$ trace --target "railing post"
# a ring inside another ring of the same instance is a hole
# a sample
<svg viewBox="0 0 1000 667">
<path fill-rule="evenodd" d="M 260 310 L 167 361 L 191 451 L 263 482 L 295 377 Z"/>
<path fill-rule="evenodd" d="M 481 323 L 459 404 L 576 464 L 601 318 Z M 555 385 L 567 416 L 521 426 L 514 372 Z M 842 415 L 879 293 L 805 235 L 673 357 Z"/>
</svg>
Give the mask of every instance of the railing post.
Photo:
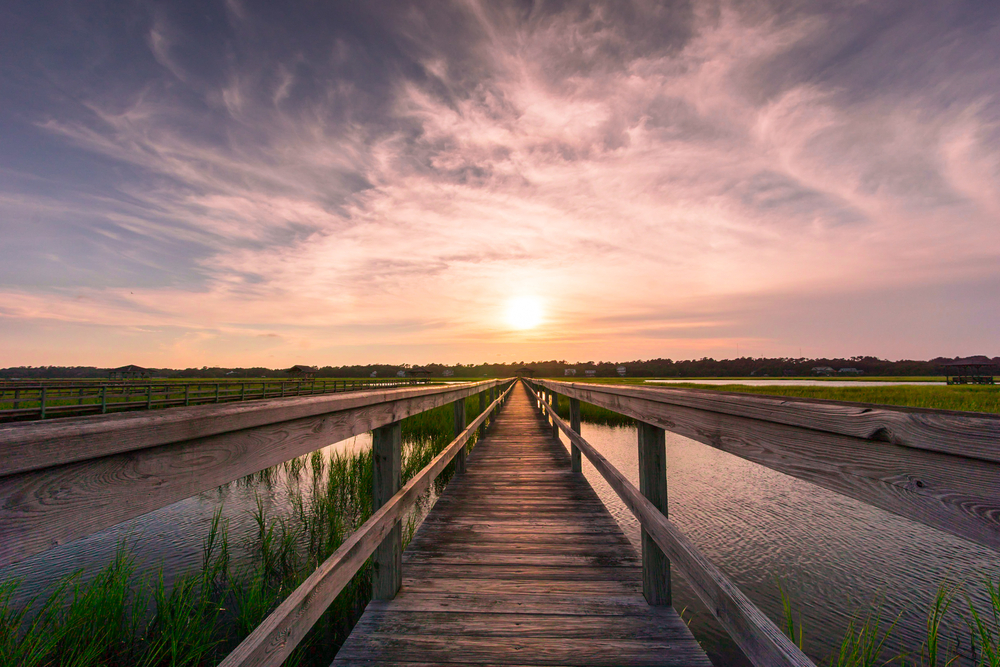
<svg viewBox="0 0 1000 667">
<path fill-rule="evenodd" d="M 40 400 L 40 419 L 45 419 L 46 413 L 46 393 L 47 389 L 43 386 L 41 389 Z"/>
<path fill-rule="evenodd" d="M 219 402 L 220 394 L 220 386 L 217 382 L 215 385 L 215 398 L 214 402 L 217 403 Z"/>
<path fill-rule="evenodd" d="M 465 398 L 454 401 L 454 435 L 456 438 L 465 430 L 466 424 Z M 467 453 L 466 448 L 464 445 L 455 457 L 455 472 L 460 473 L 465 471 Z"/>
<path fill-rule="evenodd" d="M 185 406 L 190 406 L 190 385 L 186 383 L 185 388 L 185 392 L 184 396 Z"/>
<path fill-rule="evenodd" d="M 104 414 L 107 412 L 107 386 L 101 386 L 101 413 Z"/>
<path fill-rule="evenodd" d="M 394 422 L 373 431 L 372 451 L 373 463 L 373 511 L 378 509 L 387 502 L 399 491 L 401 482 L 401 422 Z M 385 600 L 394 598 L 401 586 L 401 566 L 402 540 L 401 521 L 397 520 L 390 531 L 373 553 L 372 586 L 372 598 Z"/>
<path fill-rule="evenodd" d="M 580 403 L 579 399 L 570 398 L 570 421 L 572 430 L 577 434 L 581 434 L 581 420 Z M 571 468 L 573 472 L 582 472 L 582 462 L 581 451 L 575 444 L 571 444 Z"/>
<path fill-rule="evenodd" d="M 556 392 L 551 392 L 551 405 L 550 409 L 551 413 L 550 417 L 551 423 L 551 429 L 552 439 L 559 440 L 559 428 L 554 416 L 558 414 L 559 396 Z"/>
<path fill-rule="evenodd" d="M 638 430 L 638 460 L 640 491 L 663 515 L 667 517 L 667 495 L 665 434 L 664 429 L 639 421 Z M 670 563 L 666 556 L 644 528 L 641 533 L 643 577 L 643 592 L 648 604 L 655 606 L 667 606 L 671 604 Z"/>
<path fill-rule="evenodd" d="M 479 393 L 479 410 L 481 414 L 486 411 L 487 404 L 487 390 L 484 390 Z M 485 437 L 486 429 L 486 420 L 483 420 L 478 429 L 478 439 Z"/>
</svg>

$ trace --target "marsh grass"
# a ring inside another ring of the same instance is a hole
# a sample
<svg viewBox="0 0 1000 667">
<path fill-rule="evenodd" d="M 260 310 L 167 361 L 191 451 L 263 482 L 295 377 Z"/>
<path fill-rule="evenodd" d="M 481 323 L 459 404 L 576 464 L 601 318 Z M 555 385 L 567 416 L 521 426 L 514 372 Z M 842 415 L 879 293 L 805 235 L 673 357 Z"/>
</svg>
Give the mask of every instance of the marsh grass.
<svg viewBox="0 0 1000 667">
<path fill-rule="evenodd" d="M 581 421 L 592 424 L 616 427 L 628 427 L 637 425 L 636 420 L 606 408 L 580 401 Z M 570 419 L 569 401 L 561 396 L 558 411 L 559 416 L 566 420 Z"/>
<path fill-rule="evenodd" d="M 322 562 L 372 514 L 372 463 L 370 449 L 354 452 L 312 453 L 242 478 L 234 484 L 257 490 L 252 533 L 241 538 L 247 557 L 236 564 L 232 554 L 234 539 L 219 507 L 214 514 L 203 542 L 202 562 L 199 570 L 176 577 L 168 589 L 162 570 L 139 577 L 131 542 L 121 542 L 112 562 L 85 583 L 82 569 L 61 580 L 46 595 L 15 606 L 16 581 L 0 583 L 0 665 L 39 667 L 199 666 L 216 664 L 245 637 Z M 353 578 L 285 663 L 289 665 L 328 665 L 370 598 L 371 568 L 367 563 Z M 455 423 L 451 404 L 403 420 L 402 482 L 408 481 L 452 440 Z M 404 521 L 404 540 L 408 544 L 431 498 L 424 497 Z M 275 507 L 273 492 L 284 482 L 288 506 Z M 478 396 L 466 400 L 466 413 L 469 421 L 479 414 Z M 434 492 L 439 493 L 453 473 L 451 464 L 436 480 Z"/>
<path fill-rule="evenodd" d="M 902 612 L 887 625 L 883 615 L 883 602 L 880 597 L 860 607 L 849 620 L 838 650 L 824 662 L 832 667 L 883 667 L 894 664 L 904 667 L 948 667 L 959 662 L 977 667 L 1000 667 L 1000 588 L 990 580 L 985 581 L 989 603 L 987 610 L 978 609 L 962 585 L 941 584 L 927 607 L 924 638 L 920 646 L 893 653 L 890 649 Z M 966 614 L 959 616 L 970 636 L 970 652 L 961 653 L 961 633 L 951 635 L 953 641 L 949 641 L 944 628 L 953 604 L 961 595 L 967 603 Z M 782 631 L 802 649 L 804 645 L 804 628 L 793 621 L 793 603 L 778 580 L 777 584 L 782 601 L 783 613 Z"/>
<path fill-rule="evenodd" d="M 732 392 L 800 398 L 832 400 L 895 406 L 993 413 L 1000 413 L 1000 385 L 902 385 L 851 387 L 818 385 L 814 386 L 752 385 L 741 384 L 735 379 L 732 384 L 718 385 L 699 384 L 692 382 L 672 382 L 668 384 L 653 385 L 638 379 L 619 381 L 612 379 L 598 379 L 588 381 L 609 384 L 632 384 L 670 389 L 674 388 Z M 898 378 L 884 378 L 886 382 Z M 876 378 L 865 378 L 870 382 Z"/>
</svg>

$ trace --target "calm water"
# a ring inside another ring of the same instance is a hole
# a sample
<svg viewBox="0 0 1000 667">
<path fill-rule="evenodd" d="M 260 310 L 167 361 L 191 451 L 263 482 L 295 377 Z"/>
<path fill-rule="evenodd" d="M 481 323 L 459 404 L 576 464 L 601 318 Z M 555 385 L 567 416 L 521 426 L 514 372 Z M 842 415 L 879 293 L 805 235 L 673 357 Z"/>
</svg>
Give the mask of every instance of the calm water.
<svg viewBox="0 0 1000 667">
<path fill-rule="evenodd" d="M 780 622 L 781 608 L 776 579 L 781 580 L 805 626 L 807 653 L 825 664 L 837 645 L 852 614 L 881 598 L 888 623 L 900 615 L 897 637 L 908 648 L 920 647 L 928 602 L 943 581 L 964 582 L 980 603 L 984 602 L 982 582 L 986 577 L 1000 578 L 1000 562 L 992 552 L 667 432 L 669 511 L 674 523 L 770 617 Z M 294 485 L 308 486 L 309 465 L 298 482 L 280 470 L 271 486 L 232 483 L 74 543 L 41 554 L 0 573 L 0 580 L 21 579 L 20 600 L 44 591 L 56 579 L 81 567 L 92 573 L 109 562 L 120 540 L 132 541 L 139 564 L 150 572 L 163 565 L 166 579 L 199 568 L 202 544 L 212 515 L 221 502 L 229 522 L 235 560 L 240 560 L 240 547 L 255 530 L 251 513 L 256 507 L 256 494 L 263 495 L 275 515 L 287 510 L 288 498 Z M 745 664 L 738 651 L 700 603 L 678 573 L 674 575 L 675 604 L 718 665 Z M 636 429 L 583 424 L 583 435 L 638 486 Z M 585 473 L 634 544 L 639 544 L 639 528 L 634 518 L 585 460 Z M 370 437 L 361 436 L 326 447 L 325 453 L 370 447 Z M 968 652 L 968 638 L 961 624 L 954 624 L 950 638 L 959 637 L 963 651 Z"/>
<path fill-rule="evenodd" d="M 886 626 L 900 615 L 895 651 L 920 648 L 930 601 L 943 581 L 967 582 L 966 587 L 985 608 L 984 578 L 1000 578 L 1000 559 L 993 552 L 685 438 L 667 432 L 669 516 L 694 544 L 773 620 L 781 622 L 782 610 L 776 579 L 780 579 L 804 625 L 806 653 L 825 665 L 845 632 L 850 616 L 881 598 Z M 748 664 L 680 576 L 674 573 L 674 608 L 687 610 L 693 632 L 719 664 Z M 638 487 L 637 429 L 582 424 L 582 435 Z M 584 458 L 584 472 L 638 550 L 639 525 L 617 496 Z M 954 620 L 948 633 L 952 645 L 959 639 L 963 653 L 969 652 L 969 637 L 963 625 Z M 968 609 L 963 598 L 954 605 Z"/>
</svg>

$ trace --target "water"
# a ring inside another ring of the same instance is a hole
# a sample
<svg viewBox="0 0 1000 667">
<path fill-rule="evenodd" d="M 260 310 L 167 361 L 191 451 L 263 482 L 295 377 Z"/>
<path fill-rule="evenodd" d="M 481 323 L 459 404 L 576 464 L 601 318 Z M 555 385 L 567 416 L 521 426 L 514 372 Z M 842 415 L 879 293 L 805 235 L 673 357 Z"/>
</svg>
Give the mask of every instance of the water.
<svg viewBox="0 0 1000 667">
<path fill-rule="evenodd" d="M 805 625 L 805 651 L 820 664 L 826 664 L 838 647 L 852 613 L 870 609 L 881 598 L 885 627 L 900 617 L 887 657 L 905 649 L 919 649 L 925 635 L 926 613 L 941 582 L 965 582 L 977 605 L 987 609 L 983 580 L 1000 578 L 1000 561 L 996 553 L 669 432 L 666 436 L 668 469 L 669 517 L 711 561 L 727 574 L 748 597 L 779 625 L 783 616 L 777 578 L 793 600 L 794 615 Z M 673 576 L 675 608 L 691 619 L 690 627 L 717 665 L 749 664 L 676 570 Z M 638 487 L 637 429 L 584 424 L 581 434 Z M 584 457 L 584 473 L 638 550 L 639 530 L 638 522 Z M 966 628 L 953 614 L 946 633 L 950 647 L 957 643 L 967 656 L 970 642 Z M 960 597 L 953 605 L 965 612 L 968 604 Z"/>
<path fill-rule="evenodd" d="M 984 578 L 1000 579 L 1000 562 L 993 552 L 673 434 L 667 432 L 669 511 L 671 520 L 770 617 L 779 623 L 783 615 L 776 580 L 780 579 L 805 627 L 806 651 L 822 665 L 836 649 L 852 614 L 881 598 L 886 626 L 900 616 L 892 651 L 920 648 L 928 605 L 942 581 L 964 582 L 977 604 L 985 606 Z M 256 495 L 261 494 L 275 514 L 287 511 L 290 485 L 297 483 L 280 469 L 272 485 L 234 483 L 198 495 L 84 539 L 40 554 L 0 572 L 0 581 L 20 578 L 19 601 L 46 591 L 55 580 L 81 567 L 92 574 L 109 562 L 122 538 L 132 542 L 140 568 L 152 573 L 162 566 L 167 584 L 179 574 L 199 569 L 203 542 L 213 513 L 222 503 L 224 516 L 229 519 L 235 561 L 243 557 L 241 546 L 256 530 L 251 514 L 256 508 Z M 745 665 L 745 659 L 675 570 L 673 600 L 717 665 Z M 583 424 L 581 433 L 637 486 L 636 429 Z M 639 525 L 610 488 L 584 459 L 584 472 L 635 546 L 639 544 Z M 370 447 L 370 436 L 364 435 L 325 447 L 324 454 Z M 968 654 L 969 639 L 963 624 L 952 622 L 946 637 Z M 300 483 L 306 488 L 311 473 L 307 463 Z M 967 604 L 960 597 L 954 605 L 964 610 Z"/>
<path fill-rule="evenodd" d="M 875 387 L 908 385 L 931 386 L 946 386 L 947 382 L 933 381 L 879 381 L 800 379 L 741 379 L 680 379 L 676 380 L 664 379 L 645 380 L 646 383 L 663 384 L 671 384 L 686 383 L 708 385 L 736 385 L 759 386 L 814 386 L 837 387 Z"/>
<path fill-rule="evenodd" d="M 235 482 L 207 491 L 76 541 L 41 553 L 0 571 L 0 581 L 20 580 L 15 603 L 22 603 L 49 590 L 57 580 L 82 568 L 85 581 L 111 561 L 120 543 L 125 540 L 132 548 L 140 575 L 158 572 L 161 568 L 168 587 L 177 576 L 197 570 L 201 567 L 203 543 L 214 514 L 221 505 L 223 518 L 228 520 L 234 563 L 238 565 L 246 559 L 245 543 L 258 531 L 252 514 L 257 510 L 257 496 L 263 498 L 269 515 L 278 516 L 290 511 L 290 497 L 295 489 L 308 497 L 312 474 L 308 462 L 299 477 L 294 479 L 279 465 L 272 484 Z M 371 447 L 371 434 L 363 434 L 329 445 L 321 450 L 327 460 L 332 453 L 356 452 Z"/>
</svg>

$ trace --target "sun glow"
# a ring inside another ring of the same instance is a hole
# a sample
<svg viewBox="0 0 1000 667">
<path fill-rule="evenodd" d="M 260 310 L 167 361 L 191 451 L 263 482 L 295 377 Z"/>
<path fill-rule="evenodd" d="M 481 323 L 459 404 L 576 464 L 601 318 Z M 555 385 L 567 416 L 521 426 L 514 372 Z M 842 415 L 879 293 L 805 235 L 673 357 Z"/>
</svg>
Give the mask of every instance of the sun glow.
<svg viewBox="0 0 1000 667">
<path fill-rule="evenodd" d="M 542 300 L 535 296 L 520 296 L 511 299 L 507 304 L 506 315 L 507 322 L 510 327 L 517 330 L 525 330 L 535 328 L 541 323 L 543 316 Z"/>
</svg>

